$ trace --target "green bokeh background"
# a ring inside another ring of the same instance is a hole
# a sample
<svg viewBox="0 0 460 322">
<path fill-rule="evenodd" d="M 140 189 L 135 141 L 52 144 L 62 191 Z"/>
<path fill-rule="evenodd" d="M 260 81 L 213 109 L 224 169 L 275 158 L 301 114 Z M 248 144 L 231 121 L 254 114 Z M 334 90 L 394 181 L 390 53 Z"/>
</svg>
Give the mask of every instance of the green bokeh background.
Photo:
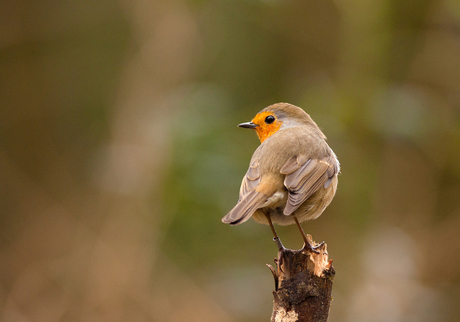
<svg viewBox="0 0 460 322">
<path fill-rule="evenodd" d="M 254 132 L 236 128 L 266 106 L 281 101 L 298 105 L 311 115 L 325 133 L 342 166 L 336 198 L 321 217 L 302 226 L 317 241 L 326 241 L 337 272 L 329 321 L 459 321 L 460 287 L 460 6 L 458 1 L 319 1 L 315 0 L 161 1 L 6 1 L 0 2 L 0 264 L 0 321 L 268 321 L 271 313 L 273 280 L 265 264 L 271 263 L 277 252 L 269 228 L 251 221 L 233 228 L 219 221 L 236 203 L 240 183 L 252 154 L 259 142 Z M 303 242 L 295 226 L 277 228 L 285 246 L 299 249 Z"/>
</svg>

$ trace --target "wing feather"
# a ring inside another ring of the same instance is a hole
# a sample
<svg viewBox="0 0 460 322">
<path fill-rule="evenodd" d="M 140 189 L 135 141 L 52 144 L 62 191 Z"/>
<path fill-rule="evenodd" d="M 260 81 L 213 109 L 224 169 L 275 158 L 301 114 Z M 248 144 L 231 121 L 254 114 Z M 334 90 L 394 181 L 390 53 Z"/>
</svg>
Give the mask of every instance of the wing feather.
<svg viewBox="0 0 460 322">
<path fill-rule="evenodd" d="M 239 200 L 243 200 L 242 199 L 259 185 L 260 181 L 260 173 L 259 164 L 257 161 L 253 162 L 252 162 L 247 172 L 242 181 L 239 194 Z"/>
<path fill-rule="evenodd" d="M 243 179 L 240 189 L 239 200 L 237 204 L 227 215 L 222 218 L 222 222 L 234 225 L 240 224 L 248 220 L 252 215 L 266 200 L 268 196 L 256 190 L 257 187 L 260 183 L 260 171 L 258 162 L 252 162 L 246 174 Z"/>
<path fill-rule="evenodd" d="M 288 199 L 284 212 L 285 215 L 290 215 L 294 212 L 310 197 L 322 187 L 327 188 L 338 171 L 339 167 L 335 157 L 331 155 L 320 160 L 316 159 L 309 159 L 301 163 L 306 159 L 302 156 L 297 157 L 295 162 L 297 165 L 296 169 L 292 171 L 295 167 L 294 162 L 290 159 L 281 170 L 281 173 L 286 173 L 286 175 L 284 183 L 289 192 Z"/>
</svg>

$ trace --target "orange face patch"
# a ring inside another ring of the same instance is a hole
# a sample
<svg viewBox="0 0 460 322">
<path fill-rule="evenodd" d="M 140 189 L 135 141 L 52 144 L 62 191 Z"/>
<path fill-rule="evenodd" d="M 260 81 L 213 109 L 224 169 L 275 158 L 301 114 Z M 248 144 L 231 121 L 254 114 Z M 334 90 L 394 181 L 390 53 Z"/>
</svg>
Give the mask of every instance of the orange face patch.
<svg viewBox="0 0 460 322">
<path fill-rule="evenodd" d="M 258 126 L 255 129 L 260 140 L 262 142 L 269 137 L 275 133 L 280 129 L 282 122 L 277 119 L 275 115 L 271 112 L 261 112 L 256 115 L 252 121 L 252 122 Z M 270 115 L 274 117 L 275 117 L 275 121 L 274 121 L 270 124 L 266 124 L 266 118 Z"/>
</svg>

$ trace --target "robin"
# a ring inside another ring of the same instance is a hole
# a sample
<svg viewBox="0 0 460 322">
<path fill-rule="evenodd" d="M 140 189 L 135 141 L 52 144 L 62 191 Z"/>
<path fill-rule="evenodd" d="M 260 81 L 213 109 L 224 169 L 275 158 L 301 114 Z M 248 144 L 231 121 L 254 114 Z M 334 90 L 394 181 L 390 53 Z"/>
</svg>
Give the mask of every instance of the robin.
<svg viewBox="0 0 460 322">
<path fill-rule="evenodd" d="M 340 164 L 335 154 L 326 142 L 326 137 L 317 125 L 305 111 L 298 107 L 287 103 L 279 103 L 269 106 L 258 113 L 251 122 L 239 124 L 239 127 L 255 130 L 261 142 L 260 146 L 255 151 L 250 162 L 249 168 L 244 177 L 240 188 L 238 204 L 223 218 L 221 222 L 236 225 L 246 222 L 251 216 L 259 223 L 270 225 L 274 238 L 281 250 L 282 245 L 272 224 L 287 225 L 295 223 L 299 228 L 305 243 L 304 247 L 308 247 L 314 251 L 301 227 L 300 222 L 318 218 L 330 203 L 336 193 Z"/>
</svg>

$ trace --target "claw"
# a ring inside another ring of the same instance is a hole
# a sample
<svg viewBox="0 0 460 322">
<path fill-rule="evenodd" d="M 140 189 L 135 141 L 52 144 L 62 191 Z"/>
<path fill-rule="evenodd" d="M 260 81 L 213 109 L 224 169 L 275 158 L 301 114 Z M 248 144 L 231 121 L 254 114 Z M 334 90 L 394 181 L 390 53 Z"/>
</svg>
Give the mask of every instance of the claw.
<svg viewBox="0 0 460 322">
<path fill-rule="evenodd" d="M 321 252 L 316 249 L 323 245 L 312 246 L 308 241 L 305 241 L 304 245 L 303 246 L 302 250 L 307 250 L 314 253 L 319 254 L 321 254 L 319 253 Z"/>
<path fill-rule="evenodd" d="M 312 250 L 313 249 L 315 250 L 320 249 L 324 246 L 325 242 L 323 240 L 322 242 L 316 245 L 317 246 L 312 246 Z"/>
<path fill-rule="evenodd" d="M 307 250 L 314 253 L 319 254 L 321 253 L 321 249 L 325 244 L 325 242 L 324 241 L 314 246 L 312 245 L 308 239 L 306 239 L 304 244 L 302 250 Z"/>
</svg>

